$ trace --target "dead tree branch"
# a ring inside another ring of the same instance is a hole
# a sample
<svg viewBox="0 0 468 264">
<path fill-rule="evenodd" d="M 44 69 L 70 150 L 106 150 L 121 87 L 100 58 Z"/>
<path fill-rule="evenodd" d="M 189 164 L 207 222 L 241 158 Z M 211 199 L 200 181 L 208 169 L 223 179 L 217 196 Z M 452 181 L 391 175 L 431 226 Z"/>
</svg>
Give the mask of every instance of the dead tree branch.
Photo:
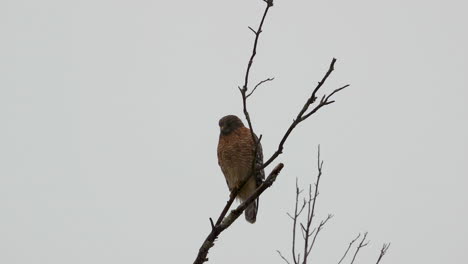
<svg viewBox="0 0 468 264">
<path fill-rule="evenodd" d="M 320 145 L 318 151 L 317 165 L 318 171 L 317 177 L 314 184 L 315 188 L 312 192 L 312 185 L 309 185 L 308 199 L 303 202 L 302 207 L 299 204 L 300 193 L 303 191 L 299 189 L 297 177 L 296 180 L 296 192 L 294 214 L 292 215 L 288 213 L 287 214 L 292 221 L 292 243 L 291 247 L 292 259 L 291 263 L 298 264 L 307 264 L 313 247 L 315 245 L 318 235 L 325 225 L 333 216 L 330 214 L 318 224 L 318 226 L 312 229 L 313 220 L 315 216 L 316 204 L 319 193 L 319 187 L 321 176 L 322 176 L 323 162 L 320 157 Z M 306 223 L 300 223 L 301 231 L 304 243 L 304 247 L 301 260 L 301 253 L 296 254 L 296 236 L 298 219 L 305 207 L 307 207 Z M 358 254 L 362 248 L 368 245 L 369 241 L 366 241 L 368 232 L 365 232 L 359 244 L 356 249 L 350 264 L 353 264 Z M 361 236 L 359 233 L 349 244 L 346 250 L 337 264 L 341 264 L 350 250 L 352 246 Z M 381 250 L 376 264 L 378 264 L 385 254 L 389 247 L 390 243 L 384 244 Z M 287 258 L 285 258 L 279 250 L 277 250 L 278 254 L 285 262 L 290 263 Z"/>
<path fill-rule="evenodd" d="M 295 208 L 294 217 L 291 217 L 293 221 L 293 225 L 292 244 L 292 252 L 293 260 L 295 264 L 298 264 L 300 255 L 299 257 L 299 254 L 296 260 L 296 256 L 295 249 L 296 243 L 296 232 L 297 220 L 298 218 L 301 214 L 306 205 L 306 203 L 305 199 L 301 207 L 298 212 L 298 200 L 299 196 L 302 191 L 299 191 L 298 183 L 298 179 L 296 177 L 296 199 Z"/>
<path fill-rule="evenodd" d="M 338 263 L 338 264 L 342 264 L 341 263 L 344 259 L 352 246 L 358 238 L 359 238 L 361 234 L 359 233 L 357 237 L 350 242 L 347 249 L 346 250 L 344 254 Z"/>
<path fill-rule="evenodd" d="M 250 97 L 255 91 L 257 88 L 258 87 L 263 84 L 267 82 L 275 80 L 274 79 L 274 77 L 270 77 L 272 78 L 268 78 L 259 82 L 260 83 L 257 83 L 251 92 L 247 95 L 246 94 L 246 98 Z"/>
<path fill-rule="evenodd" d="M 256 144 L 254 156 L 255 157 L 257 156 L 258 146 L 260 144 L 261 136 L 257 139 L 255 135 L 253 127 L 247 107 L 247 99 L 255 90 L 258 86 L 265 82 L 273 80 L 273 78 L 267 79 L 257 84 L 253 90 L 247 95 L 250 72 L 253 62 L 257 52 L 257 48 L 260 35 L 262 33 L 262 29 L 264 22 L 269 10 L 273 5 L 273 0 L 264 1 L 266 5 L 261 21 L 256 31 L 249 27 L 250 30 L 254 32 L 255 38 L 251 56 L 250 57 L 246 71 L 244 79 L 244 84 L 242 88 L 239 88 L 242 96 L 243 107 L 243 111 L 247 121 L 251 134 L 253 140 Z M 250 176 L 245 179 L 238 187 L 233 189 L 230 194 L 230 197 L 218 218 L 215 225 L 219 225 L 226 215 L 229 209 L 237 196 L 239 192 L 242 188 L 255 173 L 254 170 L 260 168 L 255 168 L 256 160 L 254 159 L 252 163 L 252 172 Z"/>
<path fill-rule="evenodd" d="M 315 243 L 317 237 L 320 232 L 323 228 L 326 223 L 332 218 L 333 218 L 333 216 L 332 214 L 328 214 L 327 218 L 321 221 L 317 229 L 316 230 L 314 237 L 310 246 L 308 250 L 307 251 L 307 257 L 309 256 L 312 249 Z M 303 262 L 306 263 L 307 263 L 307 259 Z"/>
<path fill-rule="evenodd" d="M 245 209 L 253 201 L 267 188 L 273 183 L 283 166 L 280 162 L 273 170 L 268 178 L 257 189 L 257 191 L 263 189 L 255 198 L 254 194 L 226 217 L 227 213 L 238 194 L 242 188 L 254 174 L 254 170 L 252 170 L 252 174 L 248 177 L 236 188 L 231 191 L 229 199 L 218 218 L 215 225 L 210 217 L 210 222 L 212 230 L 201 247 L 198 255 L 194 263 L 202 263 L 208 260 L 206 257 L 210 248 L 214 245 L 214 241 L 222 231 L 226 228 L 239 216 Z M 251 95 L 253 92 L 261 83 L 260 82 L 248 96 L 247 94 L 250 71 L 256 54 L 259 37 L 261 33 L 264 22 L 269 10 L 273 5 L 273 0 L 264 0 L 267 4 L 258 28 L 255 32 L 250 26 L 249 29 L 255 34 L 255 38 L 251 56 L 248 63 L 244 80 L 244 84 L 242 88 L 239 88 L 242 96 L 243 105 L 243 109 L 251 134 L 253 140 L 256 144 L 254 158 L 256 155 L 261 138 L 257 139 L 255 135 L 250 117 L 247 108 L 247 97 Z M 256 159 L 254 159 L 252 163 L 252 168 L 255 168 Z M 272 179 L 269 177 L 275 175 Z"/>
<path fill-rule="evenodd" d="M 333 70 L 336 59 L 333 59 L 329 69 L 325 75 L 314 90 L 310 98 L 308 99 L 296 118 L 283 137 L 279 145 L 278 149 L 268 161 L 260 168 L 255 168 L 257 153 L 261 138 L 261 134 L 258 140 L 255 135 L 251 119 L 247 107 L 247 100 L 255 91 L 259 86 L 274 79 L 270 78 L 260 81 L 249 93 L 249 82 L 250 72 L 257 52 L 257 48 L 264 23 L 269 10 L 273 5 L 273 0 L 262 0 L 267 3 L 257 30 L 250 27 L 249 28 L 255 35 L 252 51 L 248 62 L 242 87 L 238 87 L 242 97 L 243 111 L 249 127 L 253 141 L 256 145 L 254 159 L 252 163 L 252 173 L 238 186 L 231 191 L 229 199 L 215 223 L 211 217 L 210 219 L 211 231 L 200 248 L 194 264 L 198 264 L 206 262 L 209 249 L 213 247 L 215 239 L 239 217 L 248 205 L 257 199 L 267 188 L 271 186 L 283 167 L 282 163 L 278 164 L 272 171 L 267 178 L 257 189 L 254 194 L 227 215 L 228 212 L 239 192 L 247 182 L 257 171 L 265 168 L 273 162 L 282 152 L 284 143 L 296 126 L 316 112 L 323 106 L 333 103 L 334 101 L 330 100 L 332 95 L 349 86 L 347 85 L 335 90 L 327 96 L 325 94 L 318 104 L 308 113 L 306 113 L 309 108 L 317 99 L 316 94 L 325 82 Z M 305 247 L 304 254 L 305 256 L 312 248 Z M 308 230 L 307 235 L 312 236 L 314 230 Z M 314 238 L 314 242 L 317 235 L 318 231 Z M 326 219 L 323 224 L 327 223 Z M 300 211 L 304 208 L 305 204 Z"/>
<path fill-rule="evenodd" d="M 313 198 L 312 196 L 312 188 L 309 184 L 309 199 L 307 203 L 308 205 L 307 216 L 307 220 L 304 232 L 305 233 L 303 259 L 303 264 L 306 264 L 309 255 L 313 245 L 312 243 L 309 250 L 309 239 L 312 235 L 310 228 L 314 218 L 315 214 L 315 209 L 317 198 L 319 194 L 318 190 L 320 181 L 322 175 L 323 161 L 320 160 L 320 145 L 318 148 L 318 156 L 317 163 L 318 173 L 317 178 L 315 184 L 315 189 Z M 313 240 L 315 243 L 315 239 L 320 229 L 324 225 L 320 225 L 318 229 L 316 229 L 315 235 Z M 324 224 L 330 219 L 328 217 Z"/>
<path fill-rule="evenodd" d="M 290 264 L 290 263 L 282 254 L 278 249 L 277 252 L 282 259 L 288 264 Z"/>
<path fill-rule="evenodd" d="M 363 237 L 360 243 L 356 249 L 355 253 L 351 262 L 349 263 L 352 264 L 353 264 L 355 260 L 355 259 L 359 252 L 361 248 L 362 248 L 368 245 L 369 241 L 365 242 L 368 233 L 366 232 L 365 232 Z"/>
<path fill-rule="evenodd" d="M 378 264 L 383 257 L 385 255 L 391 244 L 392 243 L 384 243 L 381 250 L 380 254 L 376 263 L 377 264 Z"/>
<path fill-rule="evenodd" d="M 253 64 L 254 59 L 257 53 L 257 48 L 260 35 L 262 32 L 262 28 L 269 10 L 273 5 L 273 0 L 264 0 L 266 4 L 266 8 L 265 9 L 261 20 L 257 30 L 253 30 L 250 26 L 251 31 L 254 32 L 255 36 L 254 42 L 251 55 L 247 65 L 244 81 L 242 88 L 238 87 L 242 97 L 243 107 L 243 111 L 250 129 L 253 142 L 256 142 L 255 134 L 247 107 L 247 99 L 255 90 L 258 85 L 254 88 L 250 94 L 247 94 L 248 90 L 250 71 Z"/>
<path fill-rule="evenodd" d="M 280 162 L 270 173 L 266 179 L 246 201 L 239 205 L 236 209 L 232 210 L 228 216 L 226 216 L 220 224 L 216 224 L 212 229 L 210 233 L 206 238 L 199 250 L 198 254 L 193 264 L 200 264 L 208 261 L 207 255 L 209 251 L 214 245 L 215 241 L 221 232 L 222 232 L 232 224 L 244 211 L 247 207 L 249 205 L 256 199 L 268 188 L 272 185 L 281 171 L 284 165 Z"/>
<path fill-rule="evenodd" d="M 244 84 L 242 88 L 238 87 L 238 88 L 241 93 L 243 105 L 243 111 L 247 121 L 251 134 L 253 140 L 256 144 L 255 150 L 254 157 L 256 157 L 258 146 L 260 142 L 262 135 L 257 139 L 255 135 L 253 127 L 247 107 L 247 98 L 254 92 L 257 87 L 263 83 L 269 81 L 271 81 L 275 78 L 269 78 L 257 84 L 253 90 L 247 95 L 250 72 L 255 57 L 257 52 L 258 41 L 261 33 L 264 22 L 269 10 L 273 5 L 273 0 L 262 0 L 266 3 L 266 7 L 259 25 L 256 31 L 249 26 L 248 28 L 255 34 L 255 38 L 251 56 L 248 63 L 244 79 Z M 239 192 L 242 188 L 255 173 L 253 169 L 251 174 L 251 175 L 244 180 L 238 187 L 233 189 L 230 194 L 230 197 L 218 218 L 216 225 L 220 224 L 232 204 L 237 196 Z M 252 163 L 253 168 L 255 167 L 256 160 L 254 159 Z"/>
<path fill-rule="evenodd" d="M 319 102 L 313 109 L 306 113 L 311 105 L 316 102 L 317 98 L 317 93 L 326 81 L 330 75 L 334 70 L 336 59 L 337 58 L 333 58 L 331 62 L 328 70 L 325 74 L 321 81 L 317 85 L 311 95 L 307 100 L 299 113 L 290 126 L 287 130 L 279 144 L 277 149 L 271 157 L 264 163 L 263 168 L 264 168 L 271 164 L 283 151 L 284 145 L 287 139 L 296 126 L 300 123 L 308 118 L 315 113 L 320 109 L 325 106 L 331 104 L 335 102 L 334 100 L 330 100 L 333 95 L 342 90 L 350 86 L 349 84 L 343 86 L 335 90 L 328 95 L 324 95 Z"/>
<path fill-rule="evenodd" d="M 302 205 L 299 207 L 299 197 L 301 192 L 298 187 L 297 178 L 296 181 L 296 197 L 295 202 L 294 215 L 287 213 L 293 222 L 292 229 L 292 243 L 291 247 L 292 251 L 292 262 L 295 264 L 307 264 L 308 258 L 320 232 L 326 224 L 333 216 L 330 214 L 323 220 L 319 224 L 316 228 L 312 228 L 313 220 L 315 216 L 316 201 L 319 194 L 319 185 L 322 174 L 323 162 L 320 158 L 320 146 L 318 149 L 318 157 L 317 161 L 318 173 L 316 181 L 314 185 L 315 187 L 314 191 L 312 191 L 312 185 L 309 185 L 308 199 L 303 201 Z M 300 223 L 301 231 L 304 243 L 303 256 L 302 261 L 300 253 L 296 254 L 296 230 L 299 217 L 307 205 L 307 215 L 305 224 Z"/>
</svg>

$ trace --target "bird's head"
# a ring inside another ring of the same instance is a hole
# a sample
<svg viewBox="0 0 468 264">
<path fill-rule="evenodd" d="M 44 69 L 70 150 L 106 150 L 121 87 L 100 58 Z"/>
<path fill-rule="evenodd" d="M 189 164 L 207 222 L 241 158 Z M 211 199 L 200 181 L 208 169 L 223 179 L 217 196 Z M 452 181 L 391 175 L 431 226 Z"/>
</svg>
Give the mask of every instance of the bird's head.
<svg viewBox="0 0 468 264">
<path fill-rule="evenodd" d="M 225 116 L 219 120 L 220 133 L 223 135 L 227 135 L 234 131 L 236 129 L 244 126 L 243 123 L 237 116 L 233 115 L 229 115 Z"/>
</svg>

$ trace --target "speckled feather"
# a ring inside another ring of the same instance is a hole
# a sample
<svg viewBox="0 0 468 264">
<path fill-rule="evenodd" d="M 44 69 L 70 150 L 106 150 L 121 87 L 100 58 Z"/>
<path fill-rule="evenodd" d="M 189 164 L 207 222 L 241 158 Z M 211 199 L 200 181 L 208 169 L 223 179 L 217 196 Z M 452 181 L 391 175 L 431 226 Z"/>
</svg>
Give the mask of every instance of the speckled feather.
<svg viewBox="0 0 468 264">
<path fill-rule="evenodd" d="M 252 167 L 252 163 L 255 152 L 255 146 L 249 129 L 242 125 L 226 135 L 220 134 L 217 152 L 218 156 L 218 162 L 225 177 L 229 190 L 240 185 L 244 179 L 250 175 Z M 240 191 L 237 198 L 244 202 L 256 189 L 261 184 L 264 179 L 264 171 L 262 169 L 248 181 Z M 250 217 L 246 209 L 246 219 L 251 223 L 255 222 L 258 206 L 258 199 L 252 206 L 255 208 L 250 208 Z M 256 165 L 257 167 L 263 165 L 263 154 L 261 144 L 258 145 Z"/>
</svg>

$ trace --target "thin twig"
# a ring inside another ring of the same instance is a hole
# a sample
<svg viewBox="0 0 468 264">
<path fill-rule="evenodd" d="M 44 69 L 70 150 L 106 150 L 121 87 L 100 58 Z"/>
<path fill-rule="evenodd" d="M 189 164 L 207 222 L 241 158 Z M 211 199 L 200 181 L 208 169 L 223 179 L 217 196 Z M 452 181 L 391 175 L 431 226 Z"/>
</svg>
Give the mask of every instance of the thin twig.
<svg viewBox="0 0 468 264">
<path fill-rule="evenodd" d="M 385 255 L 391 244 L 392 243 L 384 243 L 380 252 L 380 254 L 376 263 L 377 264 L 378 264 L 383 257 Z"/>
<path fill-rule="evenodd" d="M 353 263 L 357 255 L 361 248 L 362 248 L 368 245 L 369 241 L 365 242 L 365 240 L 367 236 L 367 234 L 369 233 L 365 232 L 363 237 L 360 243 L 356 249 L 355 253 L 352 260 L 350 264 L 354 264 Z"/>
<path fill-rule="evenodd" d="M 321 221 L 317 229 L 316 230 L 314 237 L 310 246 L 307 252 L 307 255 L 308 257 L 310 253 L 314 245 L 315 245 L 316 239 L 318 235 L 325 225 L 333 216 L 332 214 L 328 214 L 328 215 L 326 219 Z"/>
<path fill-rule="evenodd" d="M 344 254 L 338 263 L 338 264 L 342 264 L 341 263 L 344 259 L 352 246 L 358 238 L 359 238 L 361 234 L 359 233 L 357 237 L 350 242 L 347 249 L 346 250 Z"/>
<path fill-rule="evenodd" d="M 299 190 L 298 184 L 298 180 L 296 177 L 296 201 L 295 206 L 294 217 L 291 217 L 293 221 L 293 230 L 292 235 L 293 233 L 292 242 L 292 254 L 294 263 L 297 264 L 300 262 L 299 257 L 296 259 L 295 247 L 296 243 L 296 232 L 297 220 L 300 215 L 305 207 L 306 203 L 304 200 L 304 202 L 300 209 L 298 211 L 298 200 L 299 196 L 302 191 L 303 190 Z"/>
<path fill-rule="evenodd" d="M 214 223 L 212 218 L 211 217 L 209 218 L 212 229 L 216 228 L 215 227 Z"/>
<path fill-rule="evenodd" d="M 250 97 L 255 91 L 257 88 L 258 87 L 266 82 L 273 81 L 274 79 L 274 77 L 272 77 L 261 81 L 255 85 L 254 89 L 247 95 L 246 94 L 246 98 Z"/>
<path fill-rule="evenodd" d="M 315 212 L 315 208 L 317 197 L 319 194 L 318 190 L 322 173 L 323 163 L 324 162 L 320 160 L 320 146 L 319 144 L 318 151 L 317 165 L 318 171 L 317 178 L 315 184 L 315 186 L 314 195 L 312 199 L 312 192 L 311 185 L 309 185 L 309 195 L 308 206 L 307 221 L 305 229 L 305 236 L 306 238 L 304 242 L 303 263 L 304 264 L 308 263 L 307 262 L 308 256 L 310 252 L 309 247 L 309 237 L 312 235 L 310 231 L 310 227 L 313 221 L 314 216 Z"/>
<path fill-rule="evenodd" d="M 279 250 L 276 250 L 280 257 L 288 264 L 290 264 L 288 260 L 283 256 Z"/>
</svg>

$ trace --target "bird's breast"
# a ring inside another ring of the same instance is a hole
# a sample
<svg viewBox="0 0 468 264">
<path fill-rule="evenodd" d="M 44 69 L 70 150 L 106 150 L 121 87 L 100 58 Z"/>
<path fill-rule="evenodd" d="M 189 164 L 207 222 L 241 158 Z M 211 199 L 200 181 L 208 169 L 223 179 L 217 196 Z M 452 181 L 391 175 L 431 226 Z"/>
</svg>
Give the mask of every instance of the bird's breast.
<svg viewBox="0 0 468 264">
<path fill-rule="evenodd" d="M 232 187 L 249 175 L 252 166 L 253 154 L 251 135 L 241 130 L 232 133 L 228 135 L 221 135 L 219 140 L 218 149 L 218 162 L 225 176 L 229 186 Z"/>
</svg>

